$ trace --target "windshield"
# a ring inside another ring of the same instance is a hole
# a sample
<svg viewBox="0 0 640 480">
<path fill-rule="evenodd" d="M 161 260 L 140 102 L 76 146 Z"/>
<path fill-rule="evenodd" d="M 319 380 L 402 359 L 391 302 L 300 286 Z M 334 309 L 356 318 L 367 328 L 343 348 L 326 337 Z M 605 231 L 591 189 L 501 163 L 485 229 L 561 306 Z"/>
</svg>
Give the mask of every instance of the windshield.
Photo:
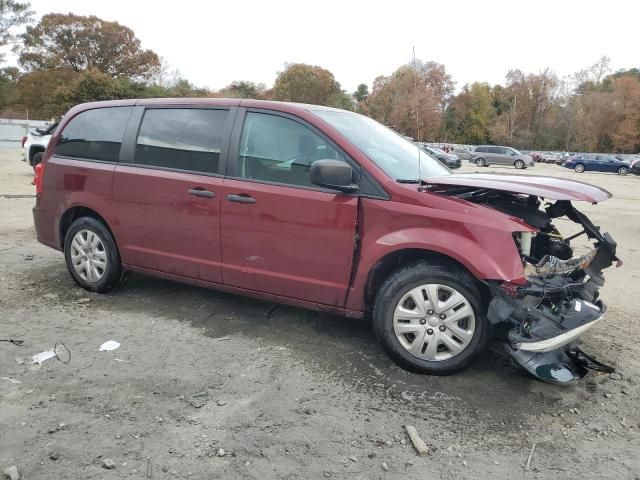
<svg viewBox="0 0 640 480">
<path fill-rule="evenodd" d="M 438 161 L 424 152 L 417 146 L 393 131 L 370 118 L 362 115 L 350 112 L 333 110 L 313 110 L 313 113 L 328 123 L 343 135 L 386 173 L 396 180 L 413 181 L 418 182 L 418 163 L 420 158 L 420 179 L 451 174 L 450 170 Z"/>
</svg>

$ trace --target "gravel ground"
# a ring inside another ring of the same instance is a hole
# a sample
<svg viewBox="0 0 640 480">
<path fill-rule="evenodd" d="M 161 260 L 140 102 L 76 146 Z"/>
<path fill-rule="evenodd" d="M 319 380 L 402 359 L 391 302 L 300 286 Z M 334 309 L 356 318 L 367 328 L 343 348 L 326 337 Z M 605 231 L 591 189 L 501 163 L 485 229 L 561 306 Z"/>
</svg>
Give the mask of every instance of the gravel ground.
<svg viewBox="0 0 640 480">
<path fill-rule="evenodd" d="M 492 345 L 469 370 L 451 377 L 427 377 L 404 372 L 389 361 L 375 341 L 368 323 L 283 306 L 273 310 L 269 303 L 137 275 L 109 295 L 92 295 L 78 288 L 67 274 L 62 255 L 35 242 L 32 226 L 32 172 L 15 151 L 1 151 L 0 162 L 0 338 L 24 340 L 22 346 L 0 341 L 0 470 L 15 464 L 24 479 L 77 478 L 338 478 L 358 479 L 431 478 L 454 479 L 640 478 L 640 414 L 638 408 L 640 360 L 639 299 L 640 178 L 601 174 L 577 174 L 556 166 L 542 165 L 526 171 L 583 180 L 609 189 L 616 197 L 598 206 L 578 205 L 617 240 L 624 267 L 610 270 L 602 295 L 610 307 L 606 320 L 586 335 L 583 349 L 619 369 L 620 375 L 592 374 L 576 386 L 562 388 L 535 381 L 505 358 L 499 345 Z M 30 356 L 52 348 L 59 341 L 72 353 L 68 364 L 51 358 L 41 366 L 29 364 Z M 412 423 L 431 449 L 427 456 L 417 456 L 402 426 Z M 122 345 L 115 351 L 98 352 L 100 344 L 115 339 Z M 511 168 L 478 169 L 465 164 L 463 171 L 517 172 Z M 206 403 L 198 409 L 189 402 L 191 395 L 203 393 Z M 528 470 L 524 468 L 534 443 L 535 447 Z"/>
</svg>

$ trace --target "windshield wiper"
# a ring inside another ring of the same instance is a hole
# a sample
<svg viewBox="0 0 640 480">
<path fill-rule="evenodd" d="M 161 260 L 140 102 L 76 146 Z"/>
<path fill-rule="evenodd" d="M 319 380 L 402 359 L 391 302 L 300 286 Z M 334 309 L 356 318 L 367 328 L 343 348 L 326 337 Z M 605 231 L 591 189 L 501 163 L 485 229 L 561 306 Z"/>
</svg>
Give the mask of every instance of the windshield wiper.
<svg viewBox="0 0 640 480">
<path fill-rule="evenodd" d="M 397 179 L 395 180 L 399 183 L 408 184 L 417 184 L 421 183 L 421 181 L 417 179 Z"/>
</svg>

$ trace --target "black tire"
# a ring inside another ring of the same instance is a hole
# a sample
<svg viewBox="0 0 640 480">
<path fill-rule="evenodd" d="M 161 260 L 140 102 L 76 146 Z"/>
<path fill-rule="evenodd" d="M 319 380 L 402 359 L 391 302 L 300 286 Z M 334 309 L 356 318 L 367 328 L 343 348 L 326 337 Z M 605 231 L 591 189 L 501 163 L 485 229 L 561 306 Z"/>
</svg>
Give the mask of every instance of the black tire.
<svg viewBox="0 0 640 480">
<path fill-rule="evenodd" d="M 486 162 L 483 158 L 479 158 L 475 160 L 475 162 L 476 166 L 481 167 L 482 167 L 486 166 Z"/>
<path fill-rule="evenodd" d="M 41 152 L 36 152 L 33 156 L 31 162 L 31 166 L 34 167 L 40 163 L 41 163 L 42 159 L 44 155 L 44 152 L 40 151 Z"/>
<path fill-rule="evenodd" d="M 582 164 L 576 164 L 574 168 L 574 171 L 577 173 L 583 173 L 585 170 L 585 166 Z"/>
<path fill-rule="evenodd" d="M 421 261 L 401 268 L 389 276 L 381 286 L 376 297 L 372 318 L 373 327 L 376 337 L 392 360 L 404 369 L 418 373 L 436 375 L 447 375 L 455 373 L 467 367 L 476 355 L 485 347 L 489 337 L 490 328 L 480 292 L 472 276 L 454 264 L 443 261 L 428 262 Z M 446 360 L 432 361 L 420 358 L 407 351 L 401 344 L 394 331 L 393 322 L 394 311 L 397 304 L 408 291 L 425 283 L 436 283 L 454 288 L 466 298 L 473 309 L 476 321 L 474 334 L 467 347 L 460 353 Z"/>
<path fill-rule="evenodd" d="M 514 162 L 514 167 L 517 169 L 524 169 L 526 168 L 525 164 L 523 160 L 522 160 L 519 159 Z"/>
<path fill-rule="evenodd" d="M 107 293 L 117 286 L 121 281 L 123 277 L 123 272 L 121 263 L 116 244 L 110 232 L 102 222 L 92 217 L 80 217 L 74 221 L 66 233 L 64 245 L 64 254 L 67 267 L 72 277 L 77 284 L 86 290 L 97 293 Z M 106 257 L 106 267 L 101 277 L 98 281 L 92 282 L 83 279 L 74 267 L 71 259 L 72 253 L 72 243 L 74 236 L 82 230 L 88 230 L 97 236 L 103 244 Z"/>
<path fill-rule="evenodd" d="M 618 175 L 622 175 L 623 176 L 628 174 L 628 168 L 623 166 L 622 166 L 618 168 L 617 173 Z"/>
</svg>

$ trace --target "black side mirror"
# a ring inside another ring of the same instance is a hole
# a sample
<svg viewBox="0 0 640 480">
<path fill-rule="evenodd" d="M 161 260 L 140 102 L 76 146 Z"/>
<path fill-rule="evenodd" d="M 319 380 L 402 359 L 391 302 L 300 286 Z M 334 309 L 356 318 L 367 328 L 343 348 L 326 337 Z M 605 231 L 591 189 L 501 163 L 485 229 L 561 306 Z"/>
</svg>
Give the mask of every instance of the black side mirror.
<svg viewBox="0 0 640 480">
<path fill-rule="evenodd" d="M 358 185 L 351 182 L 353 174 L 352 169 L 349 165 L 341 161 L 328 159 L 317 160 L 312 163 L 310 173 L 310 179 L 311 183 L 320 186 L 345 192 L 353 192 L 358 190 Z"/>
</svg>

